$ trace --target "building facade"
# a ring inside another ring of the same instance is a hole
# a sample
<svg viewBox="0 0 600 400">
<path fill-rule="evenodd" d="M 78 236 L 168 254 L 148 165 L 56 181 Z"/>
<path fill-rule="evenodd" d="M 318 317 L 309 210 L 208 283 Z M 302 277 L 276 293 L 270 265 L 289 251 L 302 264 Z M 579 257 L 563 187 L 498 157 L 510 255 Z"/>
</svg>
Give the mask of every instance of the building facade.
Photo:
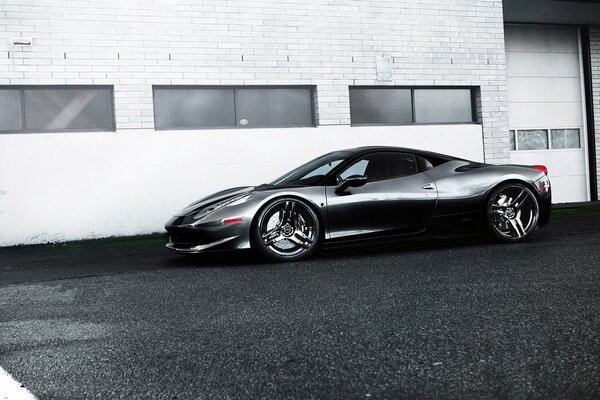
<svg viewBox="0 0 600 400">
<path fill-rule="evenodd" d="M 201 0 L 104 0 L 98 1 L 0 0 L 0 134 L 0 246 L 159 232 L 168 216 L 194 199 L 226 187 L 267 182 L 303 162 L 330 150 L 376 144 L 419 148 L 491 163 L 549 164 L 557 201 L 585 201 L 597 197 L 597 141 L 593 124 L 600 124 L 600 29 L 588 21 L 512 21 L 505 15 L 516 7 L 500 0 L 425 0 L 387 1 L 365 0 L 243 1 Z"/>
</svg>

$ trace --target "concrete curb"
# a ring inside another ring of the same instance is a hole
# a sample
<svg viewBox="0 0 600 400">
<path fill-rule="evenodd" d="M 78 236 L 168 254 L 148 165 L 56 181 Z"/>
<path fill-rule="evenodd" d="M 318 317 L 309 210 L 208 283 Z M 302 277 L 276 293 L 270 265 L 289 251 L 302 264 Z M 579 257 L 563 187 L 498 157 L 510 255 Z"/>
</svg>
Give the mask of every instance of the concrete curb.
<svg viewBox="0 0 600 400">
<path fill-rule="evenodd" d="M 600 208 L 600 201 L 588 201 L 584 202 L 580 202 L 562 203 L 557 203 L 552 205 L 552 209 L 568 209 L 591 208 Z"/>
</svg>

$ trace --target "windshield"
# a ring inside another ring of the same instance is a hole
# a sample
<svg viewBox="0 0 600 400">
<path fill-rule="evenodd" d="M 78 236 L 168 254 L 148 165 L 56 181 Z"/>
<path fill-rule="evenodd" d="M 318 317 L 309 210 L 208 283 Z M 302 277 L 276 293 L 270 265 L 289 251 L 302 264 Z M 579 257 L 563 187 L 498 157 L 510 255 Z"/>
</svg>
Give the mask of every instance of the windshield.
<svg viewBox="0 0 600 400">
<path fill-rule="evenodd" d="M 271 185 L 280 186 L 296 185 L 305 186 L 315 185 L 327 174 L 338 165 L 352 155 L 346 152 L 333 152 L 319 157 L 301 166 L 270 183 Z"/>
</svg>

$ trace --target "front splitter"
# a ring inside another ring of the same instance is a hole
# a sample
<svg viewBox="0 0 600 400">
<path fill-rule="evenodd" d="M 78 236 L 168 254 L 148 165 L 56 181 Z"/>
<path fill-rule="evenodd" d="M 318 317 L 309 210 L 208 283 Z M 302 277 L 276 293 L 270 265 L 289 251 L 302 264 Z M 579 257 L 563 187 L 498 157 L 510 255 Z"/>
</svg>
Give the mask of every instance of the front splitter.
<svg viewBox="0 0 600 400">
<path fill-rule="evenodd" d="M 237 236 L 234 236 L 226 238 L 207 244 L 199 245 L 189 248 L 178 248 L 171 242 L 167 243 L 166 246 L 169 249 L 179 253 L 193 254 L 202 252 L 228 242 L 238 237 Z"/>
</svg>

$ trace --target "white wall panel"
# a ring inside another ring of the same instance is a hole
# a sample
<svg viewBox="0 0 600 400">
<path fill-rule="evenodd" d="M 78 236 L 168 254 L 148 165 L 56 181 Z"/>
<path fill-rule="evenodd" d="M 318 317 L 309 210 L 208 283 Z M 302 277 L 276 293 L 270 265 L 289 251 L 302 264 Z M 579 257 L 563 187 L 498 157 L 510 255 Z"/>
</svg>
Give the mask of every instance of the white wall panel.
<svg viewBox="0 0 600 400">
<path fill-rule="evenodd" d="M 507 52 L 507 77 L 563 77 L 567 78 L 572 77 L 579 77 L 580 64 L 578 56 L 571 53 L 548 53 L 526 52 Z"/>
<path fill-rule="evenodd" d="M 578 43 L 576 34 L 574 35 L 575 28 L 571 26 L 550 25 L 546 26 L 536 25 L 510 25 L 505 32 L 505 47 L 507 52 L 532 52 L 555 53 L 572 53 L 577 54 L 577 49 Z"/>
<path fill-rule="evenodd" d="M 551 182 L 553 193 L 553 197 L 552 199 L 553 203 L 564 203 L 585 201 L 585 198 L 587 190 L 587 185 L 585 180 L 581 179 L 581 176 L 556 176 L 551 178 Z"/>
<path fill-rule="evenodd" d="M 582 107 L 581 103 L 559 102 L 545 103 L 525 102 L 517 103 L 509 102 L 509 111 L 511 128 L 517 127 L 522 129 L 527 128 L 577 128 L 583 125 Z"/>
<path fill-rule="evenodd" d="M 347 126 L 292 129 L 215 130 L 191 131 L 121 131 L 114 133 L 69 133 L 0 135 L 0 246 L 39 243 L 160 232 L 164 223 L 172 214 L 198 198 L 224 188 L 245 185 L 254 185 L 270 181 L 302 163 L 328 151 L 364 145 L 392 145 L 425 149 L 483 161 L 482 129 L 479 124 L 443 125 L 351 128 Z"/>
<path fill-rule="evenodd" d="M 534 165 L 539 164 L 548 166 L 552 189 L 552 202 L 557 203 L 581 201 L 582 196 L 585 197 L 587 191 L 586 180 L 581 178 L 586 174 L 584 152 L 579 150 L 555 150 L 553 151 L 516 151 L 511 152 L 511 161 L 516 164 Z"/>
<path fill-rule="evenodd" d="M 584 153 L 576 149 L 561 149 L 548 152 L 542 150 L 528 151 L 516 151 L 511 152 L 511 158 L 514 163 L 532 165 L 540 164 L 544 165 L 548 164 L 549 172 L 549 177 L 554 178 L 563 176 L 579 176 L 585 173 Z"/>
<path fill-rule="evenodd" d="M 508 89 L 510 93 L 510 102 L 573 102 L 581 104 L 582 97 L 579 77 L 567 78 L 544 78 L 528 77 L 526 78 L 512 77 L 507 79 Z"/>
</svg>

